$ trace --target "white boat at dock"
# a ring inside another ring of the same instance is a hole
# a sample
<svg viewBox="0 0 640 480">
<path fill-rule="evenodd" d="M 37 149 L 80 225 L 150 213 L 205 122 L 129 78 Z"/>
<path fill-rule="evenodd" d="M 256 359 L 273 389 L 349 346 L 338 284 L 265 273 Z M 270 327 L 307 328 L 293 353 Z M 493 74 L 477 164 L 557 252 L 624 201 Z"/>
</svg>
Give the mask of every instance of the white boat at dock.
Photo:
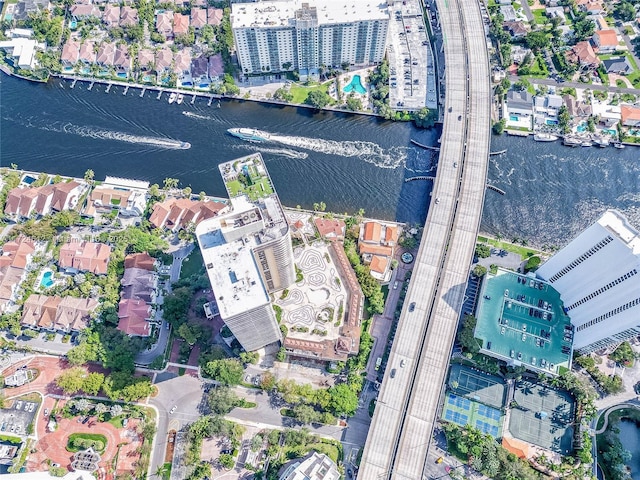
<svg viewBox="0 0 640 480">
<path fill-rule="evenodd" d="M 538 142 L 550 142 L 558 140 L 559 137 L 555 135 L 547 133 L 537 133 L 535 134 L 534 135 L 534 140 Z"/>
<path fill-rule="evenodd" d="M 618 149 L 624 149 L 625 147 L 626 146 L 622 143 L 620 142 L 616 142 L 612 144 L 614 145 L 613 146 Z"/>
<path fill-rule="evenodd" d="M 185 96 L 181 93 L 177 95 L 176 102 L 178 105 L 183 103 L 184 97 Z"/>
<path fill-rule="evenodd" d="M 168 102 L 170 104 L 174 103 L 176 101 L 177 97 L 178 96 L 176 92 L 172 92 L 169 97 Z"/>
</svg>

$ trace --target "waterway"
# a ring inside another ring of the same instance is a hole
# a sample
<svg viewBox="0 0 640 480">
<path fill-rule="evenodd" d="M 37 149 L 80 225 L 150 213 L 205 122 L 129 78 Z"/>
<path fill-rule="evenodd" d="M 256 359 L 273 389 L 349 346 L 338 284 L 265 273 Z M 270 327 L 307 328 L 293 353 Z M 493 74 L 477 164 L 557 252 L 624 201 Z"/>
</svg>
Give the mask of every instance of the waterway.
<svg viewBox="0 0 640 480">
<path fill-rule="evenodd" d="M 436 155 L 409 143 L 412 138 L 426 145 L 437 145 L 438 132 L 419 130 L 406 123 L 387 122 L 370 117 L 261 104 L 247 101 L 222 101 L 220 109 L 201 98 L 192 105 L 189 95 L 181 105 L 167 103 L 167 94 L 157 101 L 157 92 L 148 91 L 142 99 L 138 88 L 131 88 L 124 97 L 122 87 L 112 87 L 107 95 L 104 84 L 87 91 L 88 83 L 78 82 L 72 90 L 70 82 L 55 80 L 44 86 L 0 75 L 0 165 L 18 164 L 20 168 L 80 176 L 91 167 L 99 180 L 107 175 L 144 179 L 161 184 L 165 177 L 179 178 L 182 185 L 214 195 L 226 196 L 217 168 L 219 163 L 260 150 L 284 205 L 310 207 L 316 202 L 325 202 L 329 211 L 353 212 L 362 207 L 368 216 L 410 222 L 424 222 L 432 182 L 422 180 L 405 182 L 405 178 L 433 175 Z M 507 154 L 491 157 L 488 181 L 506 192 L 505 196 L 487 190 L 481 230 L 508 238 L 518 237 L 540 245 L 561 245 L 609 208 L 616 208 L 628 215 L 633 224 L 640 226 L 640 149 L 566 148 L 557 143 L 537 143 L 527 139 L 503 136 L 493 138 L 492 151 L 507 149 Z M 271 133 L 278 141 L 259 144 L 246 143 L 225 133 L 230 127 L 254 127 Z M 176 148 L 182 142 L 190 142 L 191 148 L 184 150 Z"/>
<path fill-rule="evenodd" d="M 619 437 L 622 441 L 625 449 L 632 453 L 632 459 L 627 463 L 631 471 L 631 478 L 634 480 L 640 480 L 640 429 L 635 422 L 628 420 L 624 420 L 619 423 L 619 431 L 620 429 Z"/>
</svg>

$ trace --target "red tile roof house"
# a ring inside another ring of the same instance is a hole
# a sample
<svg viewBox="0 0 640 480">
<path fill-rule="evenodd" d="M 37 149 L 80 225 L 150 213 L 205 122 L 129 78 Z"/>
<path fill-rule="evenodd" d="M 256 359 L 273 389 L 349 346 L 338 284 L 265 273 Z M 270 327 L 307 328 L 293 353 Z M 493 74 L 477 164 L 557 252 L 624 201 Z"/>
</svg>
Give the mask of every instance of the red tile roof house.
<svg viewBox="0 0 640 480">
<path fill-rule="evenodd" d="M 314 222 L 318 232 L 321 237 L 332 241 L 339 240 L 343 240 L 345 235 L 346 229 L 346 225 L 342 220 L 315 218 Z"/>
<path fill-rule="evenodd" d="M 123 27 L 132 26 L 138 24 L 139 19 L 138 17 L 138 13 L 137 9 L 129 6 L 125 6 L 121 8 L 120 19 L 120 26 Z"/>
<path fill-rule="evenodd" d="M 186 227 L 191 223 L 196 224 L 203 220 L 216 216 L 220 211 L 226 207 L 224 203 L 208 201 L 194 201 L 187 199 L 183 199 L 169 198 L 163 202 L 159 202 L 154 205 L 153 210 L 149 220 L 152 225 L 157 228 L 166 228 L 174 232 Z"/>
<path fill-rule="evenodd" d="M 214 8 L 210 8 L 208 9 L 207 18 L 207 23 L 213 26 L 217 26 L 220 25 L 223 18 L 223 13 L 224 13 L 222 9 Z"/>
<path fill-rule="evenodd" d="M 117 47 L 114 55 L 114 59 L 113 63 L 117 73 L 120 74 L 124 74 L 128 75 L 131 68 L 131 59 L 129 55 L 128 49 L 126 44 L 122 44 Z"/>
<path fill-rule="evenodd" d="M 100 10 L 94 5 L 90 4 L 76 4 L 70 7 L 70 11 L 71 15 L 77 20 L 85 19 L 91 17 L 100 18 L 101 14 Z"/>
<path fill-rule="evenodd" d="M 224 75 L 224 62 L 221 54 L 216 54 L 209 58 L 209 77 L 212 82 L 217 82 L 221 80 Z"/>
<path fill-rule="evenodd" d="M 27 188 L 17 187 L 11 190 L 8 195 L 5 206 L 5 214 L 14 219 L 26 218 L 35 214 L 41 216 L 49 214 L 53 211 L 60 211 L 76 208 L 80 197 L 87 186 L 74 181 L 66 183 L 52 184 L 39 187 Z"/>
<path fill-rule="evenodd" d="M 124 264 L 125 269 L 130 268 L 134 268 L 143 269 L 151 272 L 154 271 L 160 262 L 156 259 L 145 252 L 141 253 L 131 254 L 125 257 Z"/>
<path fill-rule="evenodd" d="M 636 127 L 640 126 L 640 108 L 627 105 L 621 105 L 621 117 L 622 125 L 628 127 Z"/>
<path fill-rule="evenodd" d="M 192 8 L 190 16 L 190 25 L 194 28 L 196 32 L 200 30 L 203 26 L 207 24 L 207 10 L 203 8 Z"/>
<path fill-rule="evenodd" d="M 165 11 L 156 13 L 156 22 L 155 24 L 157 32 L 162 35 L 166 39 L 173 39 L 173 11 Z"/>
<path fill-rule="evenodd" d="M 149 49 L 141 48 L 138 53 L 138 64 L 142 71 L 150 72 L 154 70 L 155 59 L 155 55 L 153 50 Z"/>
<path fill-rule="evenodd" d="M 597 48 L 599 54 L 605 54 L 614 52 L 618 49 L 619 43 L 616 31 L 612 29 L 596 31 L 593 35 L 592 39 L 594 44 Z"/>
<path fill-rule="evenodd" d="M 565 53 L 567 61 L 578 65 L 582 70 L 589 70 L 596 69 L 600 63 L 600 61 L 596 55 L 589 41 L 584 41 L 578 43 Z"/>
<path fill-rule="evenodd" d="M 24 304 L 21 324 L 29 327 L 67 333 L 74 332 L 79 332 L 87 328 L 91 320 L 93 311 L 98 307 L 98 301 L 91 298 L 82 298 L 50 296 L 31 294 Z"/>
<path fill-rule="evenodd" d="M 381 224 L 377 222 L 365 222 L 361 229 L 359 241 L 359 251 L 365 263 L 369 264 L 372 276 L 381 281 L 386 281 L 390 273 L 391 258 L 399 236 L 399 227 L 392 225 Z"/>
<path fill-rule="evenodd" d="M 176 12 L 173 16 L 173 33 L 174 37 L 187 34 L 189 29 L 190 24 L 190 20 L 188 15 L 184 15 Z"/>
<path fill-rule="evenodd" d="M 110 28 L 118 26 L 120 22 L 121 11 L 120 6 L 112 5 L 106 5 L 103 14 L 102 19 L 106 26 Z"/>
<path fill-rule="evenodd" d="M 0 312 L 4 312 L 15 300 L 15 295 L 19 285 L 24 279 L 27 273 L 26 268 L 29 264 L 36 249 L 34 242 L 26 237 L 20 236 L 13 240 L 5 243 L 2 247 L 2 253 L 0 256 Z"/>
<path fill-rule="evenodd" d="M 112 248 L 107 245 L 98 243 L 73 240 L 66 243 L 61 247 L 59 257 L 59 266 L 64 269 L 69 273 L 76 271 L 87 271 L 96 274 L 106 274 Z"/>
<path fill-rule="evenodd" d="M 155 70 L 158 76 L 158 81 L 162 80 L 161 79 L 162 75 L 168 74 L 171 70 L 173 59 L 173 54 L 169 47 L 164 47 L 156 52 L 155 59 Z"/>
<path fill-rule="evenodd" d="M 152 307 L 142 300 L 138 299 L 122 299 L 119 303 L 118 316 L 119 318 L 118 329 L 131 336 L 150 336 L 150 331 L 149 320 L 153 319 L 153 311 Z"/>
<path fill-rule="evenodd" d="M 103 42 L 100 46 L 97 53 L 96 62 L 100 65 L 107 67 L 112 67 L 114 64 L 114 60 L 116 47 L 114 43 L 107 42 Z"/>
<path fill-rule="evenodd" d="M 81 45 L 79 52 L 79 60 L 86 64 L 91 64 L 95 63 L 96 57 L 95 47 L 95 43 L 86 39 Z"/>
<path fill-rule="evenodd" d="M 174 72 L 178 75 L 178 79 L 180 80 L 185 77 L 190 77 L 190 73 L 191 61 L 192 57 L 189 49 L 184 49 L 177 52 L 174 57 Z"/>
<path fill-rule="evenodd" d="M 61 61 L 64 67 L 69 68 L 73 67 L 79 59 L 80 43 L 74 39 L 70 39 L 64 44 L 61 55 Z"/>
</svg>

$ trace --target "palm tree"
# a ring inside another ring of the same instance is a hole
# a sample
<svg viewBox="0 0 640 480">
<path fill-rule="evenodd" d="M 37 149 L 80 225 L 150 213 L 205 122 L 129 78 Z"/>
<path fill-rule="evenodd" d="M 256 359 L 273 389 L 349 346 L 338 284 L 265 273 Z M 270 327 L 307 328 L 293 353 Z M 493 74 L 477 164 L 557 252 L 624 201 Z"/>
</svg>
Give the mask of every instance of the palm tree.
<svg viewBox="0 0 640 480">
<path fill-rule="evenodd" d="M 91 169 L 87 169 L 84 175 L 84 180 L 88 183 L 93 183 L 94 175 L 94 171 Z"/>
</svg>

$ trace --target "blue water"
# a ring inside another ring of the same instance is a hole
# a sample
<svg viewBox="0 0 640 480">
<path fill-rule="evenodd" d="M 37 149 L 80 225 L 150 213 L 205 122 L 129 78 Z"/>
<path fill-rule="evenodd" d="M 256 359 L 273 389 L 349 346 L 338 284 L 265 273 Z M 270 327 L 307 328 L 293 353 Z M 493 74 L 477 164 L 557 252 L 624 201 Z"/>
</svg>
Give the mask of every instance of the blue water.
<svg viewBox="0 0 640 480">
<path fill-rule="evenodd" d="M 33 177 L 29 175 L 25 175 L 22 181 L 26 184 L 29 185 L 31 185 L 36 179 Z"/>
<path fill-rule="evenodd" d="M 583 123 L 582 123 L 577 126 L 577 132 L 579 132 L 581 133 L 586 131 L 587 129 L 586 125 Z"/>
<path fill-rule="evenodd" d="M 551 120 L 547 119 L 546 122 L 547 125 L 557 125 L 558 123 L 557 121 L 553 120 Z"/>
<path fill-rule="evenodd" d="M 627 420 L 622 420 L 618 425 L 620 432 L 618 436 L 622 441 L 625 449 L 631 452 L 632 457 L 628 464 L 631 471 L 631 478 L 634 480 L 640 480 L 640 430 L 634 421 Z"/>
<path fill-rule="evenodd" d="M 120 78 L 127 78 L 127 74 L 125 73 L 124 73 L 121 72 L 116 75 Z"/>
<path fill-rule="evenodd" d="M 362 94 L 366 93 L 366 89 L 362 86 L 361 79 L 360 75 L 354 75 L 354 76 L 350 83 L 342 89 L 345 93 L 349 93 L 353 90 L 357 91 L 355 92 L 361 94 Z"/>
<path fill-rule="evenodd" d="M 512 121 L 519 121 L 519 117 L 512 115 L 510 117 L 511 122 Z"/>
<path fill-rule="evenodd" d="M 43 275 L 40 285 L 45 288 L 48 288 L 52 286 L 54 282 L 52 281 L 53 273 L 50 271 L 46 271 Z"/>
</svg>

